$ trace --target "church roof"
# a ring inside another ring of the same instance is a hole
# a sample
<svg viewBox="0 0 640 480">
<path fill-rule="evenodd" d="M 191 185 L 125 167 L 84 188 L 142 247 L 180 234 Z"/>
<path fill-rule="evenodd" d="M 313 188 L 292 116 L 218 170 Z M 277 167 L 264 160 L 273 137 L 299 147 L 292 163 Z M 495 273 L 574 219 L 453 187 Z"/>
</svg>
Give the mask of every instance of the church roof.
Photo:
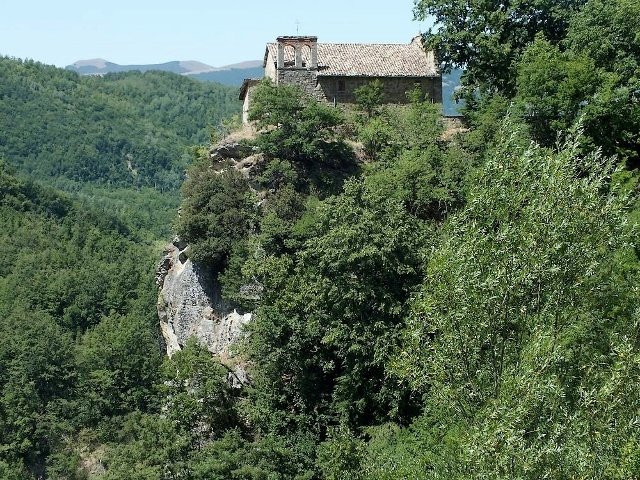
<svg viewBox="0 0 640 480">
<path fill-rule="evenodd" d="M 440 75 L 432 51 L 425 52 L 418 36 L 410 44 L 365 44 L 343 43 L 317 43 L 318 59 L 318 76 L 380 77 L 434 77 Z M 269 56 L 275 62 L 277 58 L 277 43 L 268 43 L 264 63 L 265 67 Z M 294 60 L 294 52 L 292 48 L 285 48 L 285 64 L 292 64 Z M 309 64 L 309 48 L 303 48 L 303 64 Z"/>
</svg>

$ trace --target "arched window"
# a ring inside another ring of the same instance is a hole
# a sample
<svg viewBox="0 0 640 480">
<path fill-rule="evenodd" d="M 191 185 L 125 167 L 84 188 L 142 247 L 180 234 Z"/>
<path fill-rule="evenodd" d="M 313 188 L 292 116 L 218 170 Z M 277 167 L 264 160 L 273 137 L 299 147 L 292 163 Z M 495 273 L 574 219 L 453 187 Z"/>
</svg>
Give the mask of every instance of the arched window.
<svg viewBox="0 0 640 480">
<path fill-rule="evenodd" d="M 311 64 L 311 54 L 312 56 L 311 46 L 307 44 L 306 44 L 302 46 L 302 66 L 306 68 L 309 68 Z"/>
<path fill-rule="evenodd" d="M 289 44 L 285 44 L 284 47 L 284 63 L 285 67 L 293 67 L 295 64 L 295 49 L 293 45 Z"/>
</svg>

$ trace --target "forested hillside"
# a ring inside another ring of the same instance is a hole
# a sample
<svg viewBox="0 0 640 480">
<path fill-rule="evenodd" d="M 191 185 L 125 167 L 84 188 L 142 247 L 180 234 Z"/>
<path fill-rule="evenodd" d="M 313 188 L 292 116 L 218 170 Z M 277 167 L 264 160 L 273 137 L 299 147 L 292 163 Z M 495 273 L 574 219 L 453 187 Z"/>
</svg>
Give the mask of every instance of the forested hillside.
<svg viewBox="0 0 640 480">
<path fill-rule="evenodd" d="M 0 479 L 32 478 L 46 471 L 49 478 L 61 478 L 57 472 L 73 471 L 77 466 L 73 454 L 75 436 L 81 429 L 105 424 L 112 415 L 147 407 L 152 400 L 152 387 L 162 358 L 154 310 L 153 251 L 115 217 L 88 207 L 69 197 L 15 176 L 5 162 L 0 162 L 0 251 L 4 259 L 0 272 L 0 329 L 3 340 L 0 353 Z M 28 465 L 32 472 L 28 477 L 23 465 Z"/>
<path fill-rule="evenodd" d="M 179 188 L 186 163 L 185 147 L 209 140 L 209 128 L 217 126 L 221 120 L 240 110 L 236 90 L 216 84 L 203 84 L 178 75 L 161 72 L 132 72 L 95 77 L 81 77 L 75 73 L 33 62 L 2 58 L 0 64 L 0 153 L 21 171 L 41 179 L 53 178 L 118 186 L 149 186 L 163 190 Z"/>
<path fill-rule="evenodd" d="M 133 228 L 148 230 L 151 237 L 168 237 L 172 218 L 178 203 L 178 189 L 183 180 L 185 170 L 191 159 L 190 147 L 208 141 L 211 133 L 220 127 L 221 122 L 240 111 L 236 89 L 215 84 L 203 84 L 178 75 L 162 72 L 131 72 L 107 75 L 103 77 L 81 77 L 76 73 L 30 61 L 0 58 L 0 154 L 8 163 L 33 179 L 78 195 L 94 207 L 116 214 Z"/>
<path fill-rule="evenodd" d="M 640 216 L 638 163 L 640 156 L 640 4 L 634 0 L 569 0 L 490 2 L 415 0 L 415 16 L 435 18 L 437 28 L 424 37 L 446 66 L 461 67 L 467 128 L 447 132 L 439 108 L 416 89 L 403 109 L 381 105 L 381 83 L 373 82 L 358 89 L 356 109 L 345 111 L 314 101 L 295 88 L 263 82 L 255 91 L 250 116 L 260 132 L 243 146 L 252 158 L 212 160 L 209 147 L 194 148 L 174 229 L 190 247 L 181 252 L 218 277 L 225 300 L 254 315 L 236 352 L 252 382 L 240 389 L 229 386 L 226 367 L 194 341 L 168 359 L 161 356 L 146 230 L 134 228 L 83 195 L 71 197 L 34 184 L 2 164 L 0 172 L 0 244 L 5 261 L 0 272 L 0 413 L 0 479 L 195 480 L 598 479 L 634 480 L 640 473 Z M 141 81 L 148 76 L 137 74 L 87 80 L 110 99 L 120 88 L 153 104 Z M 45 175 L 102 186 L 137 184 L 114 166 L 123 158 L 118 153 L 96 177 L 76 178 L 63 169 Z M 11 157 L 23 172 L 35 172 L 28 160 Z M 41 74 L 48 68 L 8 61 Z M 185 134 L 189 141 L 202 142 L 197 130 Z"/>
<path fill-rule="evenodd" d="M 168 238 L 179 199 L 178 189 L 192 156 L 192 145 L 210 140 L 211 132 L 238 110 L 235 90 L 217 85 L 205 85 L 176 75 L 161 73 L 129 73 L 97 78 L 80 78 L 77 74 L 29 61 L 1 58 L 0 65 L 0 250 L 4 259 L 0 272 L 0 330 L 3 340 L 0 350 L 0 479 L 45 478 L 86 478 L 87 472 L 100 468 L 100 458 L 92 462 L 90 451 L 105 444 L 129 413 L 150 410 L 159 402 L 163 345 L 157 324 L 154 268 L 161 250 L 158 244 Z"/>
</svg>

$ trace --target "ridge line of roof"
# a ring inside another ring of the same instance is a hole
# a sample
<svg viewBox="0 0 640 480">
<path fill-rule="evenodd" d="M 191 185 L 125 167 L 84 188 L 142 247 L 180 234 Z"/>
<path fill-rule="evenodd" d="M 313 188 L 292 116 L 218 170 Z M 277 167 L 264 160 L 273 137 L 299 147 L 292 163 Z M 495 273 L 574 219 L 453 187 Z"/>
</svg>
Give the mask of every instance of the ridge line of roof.
<svg viewBox="0 0 640 480">
<path fill-rule="evenodd" d="M 317 45 L 363 45 L 386 46 L 411 46 L 415 44 L 413 42 L 407 43 L 366 43 L 344 42 L 318 42 Z M 277 45 L 277 42 L 267 42 L 267 45 Z"/>
</svg>

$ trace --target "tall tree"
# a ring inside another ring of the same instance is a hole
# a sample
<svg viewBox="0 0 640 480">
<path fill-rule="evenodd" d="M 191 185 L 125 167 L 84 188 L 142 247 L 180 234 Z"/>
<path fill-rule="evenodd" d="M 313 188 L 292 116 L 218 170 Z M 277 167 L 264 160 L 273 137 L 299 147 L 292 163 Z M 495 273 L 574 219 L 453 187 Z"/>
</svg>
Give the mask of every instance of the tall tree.
<svg viewBox="0 0 640 480">
<path fill-rule="evenodd" d="M 437 57 L 448 69 L 454 66 L 465 68 L 463 82 L 470 92 L 477 88 L 491 92 L 499 91 L 511 96 L 515 88 L 515 69 L 523 51 L 538 33 L 542 33 L 551 43 L 557 43 L 565 37 L 571 17 L 585 4 L 585 0 L 415 0 L 414 15 L 419 21 L 434 18 L 436 29 L 430 29 L 425 38 L 427 45 L 435 50 Z"/>
</svg>

